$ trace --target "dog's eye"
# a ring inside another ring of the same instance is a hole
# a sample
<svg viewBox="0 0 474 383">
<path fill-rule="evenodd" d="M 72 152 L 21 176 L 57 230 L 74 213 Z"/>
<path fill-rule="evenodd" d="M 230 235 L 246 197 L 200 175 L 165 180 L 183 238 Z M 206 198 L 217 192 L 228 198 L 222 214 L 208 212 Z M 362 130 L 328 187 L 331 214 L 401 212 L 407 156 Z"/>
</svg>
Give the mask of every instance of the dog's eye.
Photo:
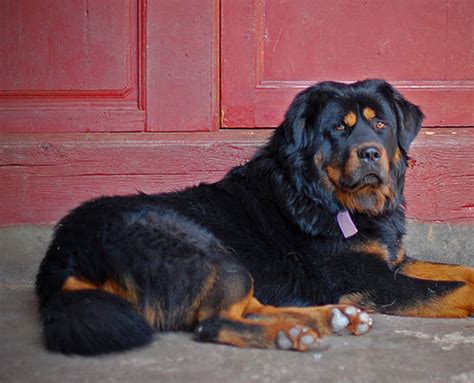
<svg viewBox="0 0 474 383">
<path fill-rule="evenodd" d="M 337 131 L 343 131 L 347 128 L 342 124 L 338 125 L 335 127 L 336 132 Z"/>
<path fill-rule="evenodd" d="M 376 128 L 378 129 L 382 129 L 386 127 L 386 124 L 384 122 L 380 121 L 376 123 Z"/>
</svg>

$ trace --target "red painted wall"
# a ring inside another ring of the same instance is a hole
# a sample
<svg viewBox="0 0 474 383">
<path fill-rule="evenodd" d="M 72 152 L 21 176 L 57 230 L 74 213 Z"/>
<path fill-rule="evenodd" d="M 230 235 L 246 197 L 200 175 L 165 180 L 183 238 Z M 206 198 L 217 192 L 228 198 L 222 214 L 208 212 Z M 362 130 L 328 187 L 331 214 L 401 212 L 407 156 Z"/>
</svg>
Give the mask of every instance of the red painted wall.
<svg viewBox="0 0 474 383">
<path fill-rule="evenodd" d="M 27 135 L 7 135 L 0 146 L 0 179 L 2 184 L 0 196 L 0 224 L 50 223 L 59 219 L 65 212 L 84 200 L 102 195 L 124 194 L 142 191 L 150 193 L 175 190 L 201 182 L 210 182 L 220 179 L 229 168 L 245 161 L 252 156 L 256 148 L 265 142 L 271 130 L 226 130 L 210 133 L 158 133 L 70 134 L 49 134 L 39 137 Z M 474 129 L 461 129 L 439 128 L 424 130 L 413 144 L 411 154 L 416 161 L 413 169 L 408 170 L 406 192 L 409 217 L 428 222 L 474 223 L 473 172 L 470 164 L 474 163 Z"/>
</svg>

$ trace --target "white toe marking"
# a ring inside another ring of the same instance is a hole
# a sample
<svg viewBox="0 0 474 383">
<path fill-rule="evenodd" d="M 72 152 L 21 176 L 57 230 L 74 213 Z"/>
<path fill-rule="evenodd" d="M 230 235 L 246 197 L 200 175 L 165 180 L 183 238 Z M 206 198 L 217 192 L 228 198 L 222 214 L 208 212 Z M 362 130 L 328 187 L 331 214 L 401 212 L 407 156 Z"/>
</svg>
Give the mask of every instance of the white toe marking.
<svg viewBox="0 0 474 383">
<path fill-rule="evenodd" d="M 344 329 L 348 326 L 350 322 L 348 318 L 344 315 L 343 315 L 339 309 L 336 308 L 332 310 L 332 312 L 331 325 L 334 332 L 338 332 Z"/>
<path fill-rule="evenodd" d="M 362 322 L 369 322 L 370 318 L 370 317 L 366 312 L 362 312 L 359 316 L 359 320 Z"/>
<path fill-rule="evenodd" d="M 289 335 L 293 337 L 295 337 L 299 335 L 301 331 L 300 329 L 296 327 L 292 327 L 289 331 Z"/>
<path fill-rule="evenodd" d="M 369 329 L 369 325 L 364 323 L 360 323 L 362 324 L 357 325 L 357 329 L 356 327 L 357 333 L 362 334 L 366 333 Z"/>
<path fill-rule="evenodd" d="M 314 343 L 315 342 L 315 338 L 313 336 L 309 335 L 306 335 L 302 337 L 301 336 L 300 343 L 306 345 L 310 345 Z"/>
<path fill-rule="evenodd" d="M 356 307 L 350 306 L 348 307 L 346 307 L 344 311 L 345 311 L 346 314 L 350 316 L 354 316 L 357 312 L 357 311 Z"/>
<path fill-rule="evenodd" d="M 278 333 L 278 337 L 277 342 L 279 348 L 287 350 L 288 349 L 292 348 L 293 344 L 286 336 L 284 332 L 283 331 L 279 331 Z"/>
</svg>

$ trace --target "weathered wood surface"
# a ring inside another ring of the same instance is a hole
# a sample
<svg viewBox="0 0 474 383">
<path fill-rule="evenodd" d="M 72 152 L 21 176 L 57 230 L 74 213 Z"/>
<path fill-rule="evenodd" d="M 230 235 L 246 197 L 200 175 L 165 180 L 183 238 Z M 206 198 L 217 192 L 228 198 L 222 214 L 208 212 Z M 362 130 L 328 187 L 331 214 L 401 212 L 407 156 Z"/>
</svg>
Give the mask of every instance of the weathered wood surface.
<svg viewBox="0 0 474 383">
<path fill-rule="evenodd" d="M 233 166 L 245 162 L 270 135 L 272 130 L 224 130 L 212 133 L 147 133 L 6 135 L 0 136 L 0 225 L 52 223 L 83 200 L 104 195 L 126 194 L 141 191 L 149 193 L 176 190 L 201 182 L 211 182 L 219 179 Z M 413 145 L 411 155 L 415 160 L 413 168 L 408 171 L 406 192 L 409 217 L 428 222 L 474 223 L 474 129 L 440 129 L 424 129 Z"/>
</svg>

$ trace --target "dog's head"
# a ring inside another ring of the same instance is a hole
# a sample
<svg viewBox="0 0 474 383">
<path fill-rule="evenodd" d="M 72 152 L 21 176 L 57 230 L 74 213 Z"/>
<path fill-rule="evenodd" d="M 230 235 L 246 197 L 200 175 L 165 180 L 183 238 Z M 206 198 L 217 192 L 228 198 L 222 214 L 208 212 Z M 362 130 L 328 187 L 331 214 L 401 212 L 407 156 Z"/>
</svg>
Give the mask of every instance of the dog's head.
<svg viewBox="0 0 474 383">
<path fill-rule="evenodd" d="M 383 80 L 367 80 L 351 84 L 324 82 L 309 88 L 297 95 L 286 114 L 286 118 L 275 137 L 285 141 L 283 153 L 280 153 L 297 192 L 305 194 L 308 198 L 323 203 L 334 212 L 346 209 L 353 212 L 375 216 L 398 206 L 403 200 L 404 177 L 407 165 L 407 153 L 411 143 L 420 129 L 423 115 L 417 107 L 406 100 L 393 87 Z"/>
</svg>

